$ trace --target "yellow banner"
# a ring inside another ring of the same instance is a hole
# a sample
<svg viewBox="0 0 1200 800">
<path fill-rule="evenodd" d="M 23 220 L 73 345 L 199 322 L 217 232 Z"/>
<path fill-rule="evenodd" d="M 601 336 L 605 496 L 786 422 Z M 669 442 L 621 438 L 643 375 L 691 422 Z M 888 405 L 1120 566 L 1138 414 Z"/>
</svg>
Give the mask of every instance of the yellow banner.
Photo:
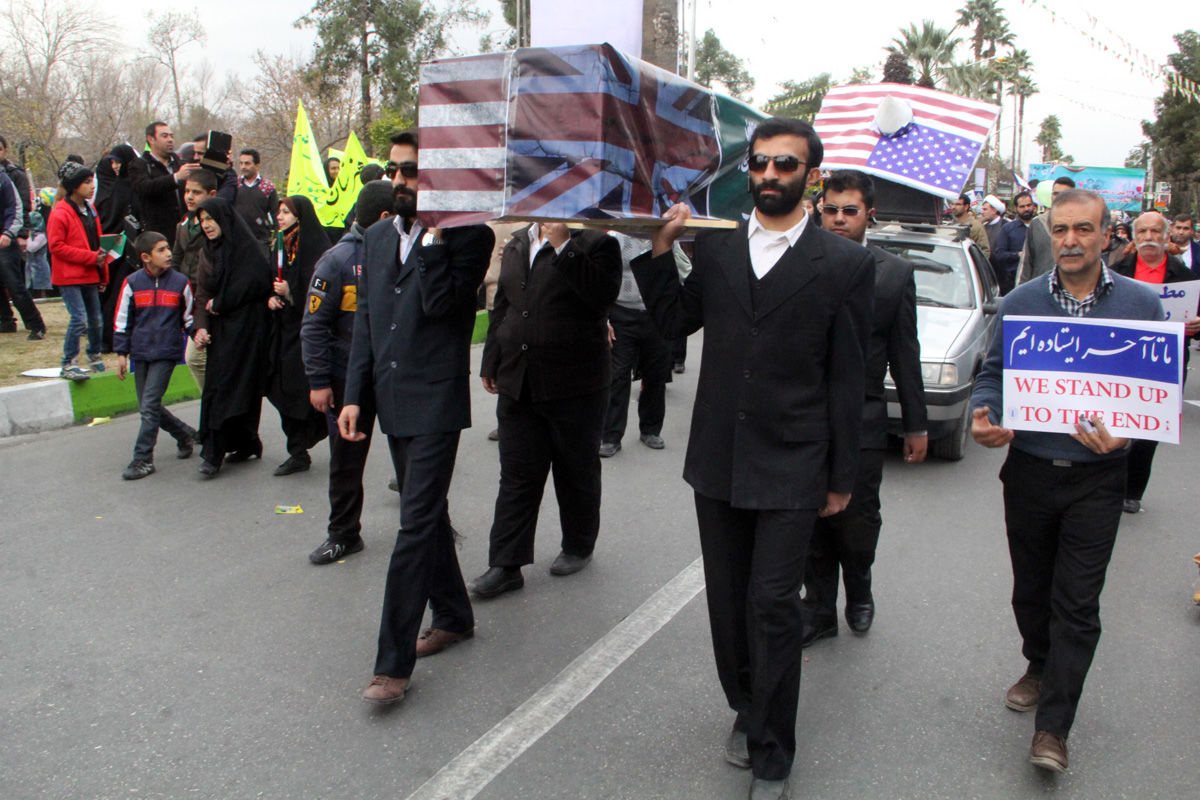
<svg viewBox="0 0 1200 800">
<path fill-rule="evenodd" d="M 325 178 L 318 149 L 303 104 L 298 102 L 298 106 L 287 185 L 287 196 L 302 195 L 308 197 L 319 210 L 329 196 L 329 188 Z"/>
<path fill-rule="evenodd" d="M 380 163 L 369 158 L 354 132 L 350 132 L 344 151 L 328 150 L 329 157 L 338 158 L 341 163 L 340 170 L 334 185 L 329 188 L 324 204 L 317 204 L 317 213 L 323 224 L 329 226 L 341 225 L 352 210 L 362 186 L 361 170 L 367 163 Z"/>
</svg>

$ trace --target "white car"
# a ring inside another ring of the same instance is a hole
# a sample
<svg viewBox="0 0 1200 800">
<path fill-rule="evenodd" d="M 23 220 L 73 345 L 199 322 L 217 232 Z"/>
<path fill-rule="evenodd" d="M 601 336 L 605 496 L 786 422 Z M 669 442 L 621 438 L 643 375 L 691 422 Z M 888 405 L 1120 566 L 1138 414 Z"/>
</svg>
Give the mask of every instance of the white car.
<svg viewBox="0 0 1200 800">
<path fill-rule="evenodd" d="M 993 267 L 978 246 L 967 236 L 967 228 L 893 223 L 869 229 L 866 240 L 912 263 L 916 285 L 918 325 L 922 372 L 928 413 L 929 455 L 956 461 L 964 456 L 970 437 L 971 416 L 969 402 L 976 376 L 984 360 L 997 317 L 999 290 Z M 885 383 L 890 428 L 899 435 L 901 415 L 894 384 L 889 375 Z"/>
</svg>

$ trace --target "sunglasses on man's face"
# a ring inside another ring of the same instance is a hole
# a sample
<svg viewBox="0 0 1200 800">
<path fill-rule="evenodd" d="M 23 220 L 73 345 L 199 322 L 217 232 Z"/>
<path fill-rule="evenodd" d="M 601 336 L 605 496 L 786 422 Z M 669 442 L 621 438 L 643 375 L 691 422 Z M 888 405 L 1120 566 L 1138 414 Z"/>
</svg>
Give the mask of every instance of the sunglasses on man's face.
<svg viewBox="0 0 1200 800">
<path fill-rule="evenodd" d="M 389 161 L 386 166 L 385 171 L 388 178 L 393 177 L 398 171 L 404 178 L 414 178 L 418 176 L 418 167 L 416 162 L 407 161 L 398 163 Z"/>
<path fill-rule="evenodd" d="M 849 218 L 857 217 L 862 211 L 859 207 L 851 205 L 847 206 L 840 206 L 828 203 L 823 203 L 820 208 L 822 214 L 832 217 L 840 213 Z"/>
<path fill-rule="evenodd" d="M 748 157 L 748 167 L 751 172 L 760 173 L 767 169 L 768 164 L 773 163 L 777 172 L 782 173 L 793 173 L 801 167 L 801 162 L 799 158 L 793 155 L 785 155 L 769 156 L 761 154 L 755 154 Z"/>
</svg>

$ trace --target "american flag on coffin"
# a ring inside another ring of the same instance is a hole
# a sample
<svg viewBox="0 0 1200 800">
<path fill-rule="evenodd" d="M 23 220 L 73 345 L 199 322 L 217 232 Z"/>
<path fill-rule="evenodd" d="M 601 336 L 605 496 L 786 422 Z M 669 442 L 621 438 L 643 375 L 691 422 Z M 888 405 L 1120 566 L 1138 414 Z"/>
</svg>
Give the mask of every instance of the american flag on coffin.
<svg viewBox="0 0 1200 800">
<path fill-rule="evenodd" d="M 421 66 L 419 92 L 420 177 L 418 207 L 425 226 L 457 226 L 505 217 L 523 217 L 599 219 L 660 216 L 674 201 L 688 201 L 698 216 L 735 214 L 719 191 L 722 178 L 736 177 L 742 188 L 738 202 L 745 200 L 744 177 L 738 172 L 744 160 L 748 127 L 763 116 L 754 110 L 604 44 L 520 49 L 503 53 L 434 61 Z"/>
<path fill-rule="evenodd" d="M 1001 109 L 995 105 L 921 87 L 896 84 L 856 84 L 829 89 L 813 124 L 825 147 L 822 169 L 856 169 L 949 199 L 956 199 L 971 176 L 973 166 Z"/>
</svg>

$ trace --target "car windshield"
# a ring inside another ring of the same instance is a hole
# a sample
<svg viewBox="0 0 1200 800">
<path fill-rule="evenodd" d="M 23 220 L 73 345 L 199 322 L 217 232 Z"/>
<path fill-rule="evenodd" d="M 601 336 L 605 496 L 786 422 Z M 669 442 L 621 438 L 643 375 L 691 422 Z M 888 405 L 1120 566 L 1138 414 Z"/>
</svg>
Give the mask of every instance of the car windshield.
<svg viewBox="0 0 1200 800">
<path fill-rule="evenodd" d="M 974 307 L 974 292 L 967 259 L 962 247 L 957 244 L 944 244 L 929 242 L 906 242 L 877 240 L 875 244 L 913 264 L 918 305 L 965 309 Z"/>
</svg>

